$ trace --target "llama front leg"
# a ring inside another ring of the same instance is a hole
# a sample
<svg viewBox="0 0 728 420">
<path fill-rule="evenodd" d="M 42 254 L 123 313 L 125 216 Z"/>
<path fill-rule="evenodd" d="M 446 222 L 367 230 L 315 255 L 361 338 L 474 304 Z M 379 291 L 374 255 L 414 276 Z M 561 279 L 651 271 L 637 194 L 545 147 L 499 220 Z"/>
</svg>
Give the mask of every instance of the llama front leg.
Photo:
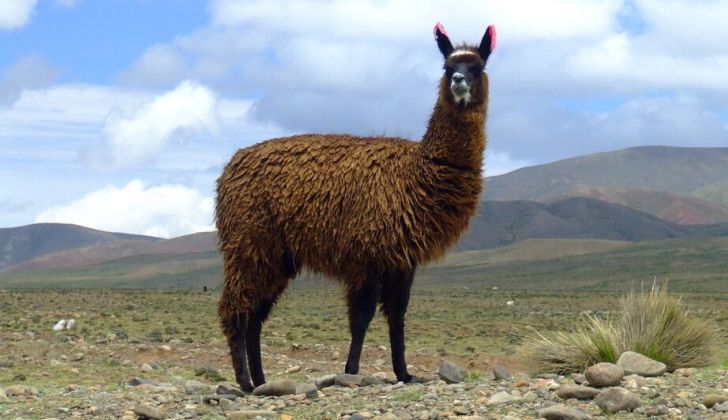
<svg viewBox="0 0 728 420">
<path fill-rule="evenodd" d="M 345 369 L 345 373 L 350 374 L 355 374 L 359 373 L 360 358 L 366 331 L 376 311 L 376 306 L 379 299 L 379 281 L 372 280 L 367 282 L 364 286 L 354 290 L 350 289 L 347 294 L 351 340 L 349 352 Z"/>
<path fill-rule="evenodd" d="M 407 270 L 394 273 L 385 280 L 382 292 L 382 310 L 386 317 L 388 322 L 393 370 L 398 380 L 406 383 L 411 381 L 415 378 L 407 372 L 407 366 L 405 356 L 405 347 L 404 324 L 405 316 L 409 301 L 411 285 L 413 280 L 414 270 Z"/>
</svg>

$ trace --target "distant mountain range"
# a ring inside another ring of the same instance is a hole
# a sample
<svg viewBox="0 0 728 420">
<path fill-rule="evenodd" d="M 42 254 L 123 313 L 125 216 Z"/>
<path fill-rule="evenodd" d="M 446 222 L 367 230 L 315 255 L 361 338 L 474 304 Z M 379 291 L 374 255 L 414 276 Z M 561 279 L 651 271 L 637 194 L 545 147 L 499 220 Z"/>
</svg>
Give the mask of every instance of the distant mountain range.
<svg viewBox="0 0 728 420">
<path fill-rule="evenodd" d="M 120 241 L 149 242 L 157 241 L 159 238 L 121 233 L 111 233 L 69 224 L 42 223 L 14 228 L 0 228 L 0 272 L 9 267 L 41 256 L 60 251 L 77 248 L 99 246 Z"/>
<path fill-rule="evenodd" d="M 676 223 L 695 224 L 728 222 L 728 148 L 692 148 L 652 146 L 633 148 L 572 158 L 542 165 L 522 168 L 506 174 L 486 179 L 484 199 L 501 201 L 524 200 L 547 202 L 573 196 L 586 196 L 631 207 Z"/>
<path fill-rule="evenodd" d="M 658 258 L 648 251 L 653 244 L 674 241 L 675 246 L 653 245 L 662 249 L 669 249 L 684 260 L 680 265 L 694 271 L 697 252 L 683 249 L 703 242 L 723 245 L 728 236 L 728 148 L 710 149 L 644 147 L 586 156 L 523 169 L 487 179 L 485 199 L 454 252 L 476 252 L 489 261 L 497 254 L 488 250 L 506 246 L 515 247 L 508 255 L 530 255 L 530 261 L 553 258 L 554 250 L 538 248 L 569 247 L 559 251 L 575 257 L 584 253 L 604 252 L 607 259 L 616 258 L 605 248 L 622 247 L 635 242 L 648 244 L 638 249 L 645 258 Z M 193 285 L 219 283 L 221 266 L 215 232 L 204 232 L 167 240 L 145 236 L 104 232 L 79 226 L 59 224 L 37 224 L 21 227 L 0 229 L 0 286 L 63 284 L 69 286 L 88 287 L 103 281 L 104 285 L 123 287 L 172 286 L 187 287 Z M 716 285 L 723 269 L 708 265 L 706 274 Z M 639 258 L 628 257 L 632 264 L 639 264 Z M 469 276 L 476 277 L 478 271 L 469 271 Z"/>
</svg>

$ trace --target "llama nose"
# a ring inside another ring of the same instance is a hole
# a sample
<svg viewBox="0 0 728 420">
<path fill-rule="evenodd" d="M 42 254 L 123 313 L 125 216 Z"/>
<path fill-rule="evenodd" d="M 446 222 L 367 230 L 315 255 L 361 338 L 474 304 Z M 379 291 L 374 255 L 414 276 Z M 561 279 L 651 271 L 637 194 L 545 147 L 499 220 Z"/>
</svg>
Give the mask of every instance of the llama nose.
<svg viewBox="0 0 728 420">
<path fill-rule="evenodd" d="M 459 73 L 454 73 L 452 77 L 454 83 L 457 84 L 461 84 L 465 82 L 465 76 L 461 73 L 457 72 Z"/>
</svg>

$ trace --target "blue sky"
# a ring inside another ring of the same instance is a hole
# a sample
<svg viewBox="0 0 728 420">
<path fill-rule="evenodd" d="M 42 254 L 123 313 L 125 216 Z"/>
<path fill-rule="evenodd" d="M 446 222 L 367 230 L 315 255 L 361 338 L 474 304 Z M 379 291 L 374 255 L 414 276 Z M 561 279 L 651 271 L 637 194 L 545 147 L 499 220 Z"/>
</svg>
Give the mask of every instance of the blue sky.
<svg viewBox="0 0 728 420">
<path fill-rule="evenodd" d="M 477 43 L 489 23 L 498 27 L 498 46 L 487 67 L 492 81 L 485 173 L 489 175 L 578 155 L 649 144 L 681 146 L 728 146 L 728 0 L 462 0 L 457 9 L 436 0 L 281 0 L 273 2 L 262 0 L 3 0 L 0 9 L 0 167 L 0 228 L 44 221 L 76 223 L 101 229 L 170 237 L 212 228 L 213 184 L 222 167 L 234 150 L 268 138 L 302 132 L 345 132 L 363 135 L 382 134 L 419 139 L 434 102 L 442 62 L 430 32 L 436 20 L 444 23 L 453 39 Z"/>
</svg>

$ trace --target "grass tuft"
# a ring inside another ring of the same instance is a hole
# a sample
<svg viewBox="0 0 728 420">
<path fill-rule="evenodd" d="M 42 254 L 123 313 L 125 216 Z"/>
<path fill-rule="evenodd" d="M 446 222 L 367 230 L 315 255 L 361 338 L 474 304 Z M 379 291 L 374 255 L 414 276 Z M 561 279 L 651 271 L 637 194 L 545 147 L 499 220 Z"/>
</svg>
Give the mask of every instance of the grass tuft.
<svg viewBox="0 0 728 420">
<path fill-rule="evenodd" d="M 691 316 L 680 298 L 668 294 L 666 290 L 654 285 L 649 292 L 633 292 L 621 299 L 619 315 L 613 320 L 604 320 L 593 316 L 589 317 L 586 324 L 576 327 L 575 331 L 557 333 L 547 337 L 537 332 L 535 336 L 527 338 L 519 349 L 532 372 L 564 373 L 583 371 L 586 367 L 599 362 L 615 362 L 622 352 L 631 350 L 665 363 L 670 371 L 678 368 L 704 366 L 711 364 L 714 353 L 714 338 L 716 330 L 703 320 Z"/>
</svg>

